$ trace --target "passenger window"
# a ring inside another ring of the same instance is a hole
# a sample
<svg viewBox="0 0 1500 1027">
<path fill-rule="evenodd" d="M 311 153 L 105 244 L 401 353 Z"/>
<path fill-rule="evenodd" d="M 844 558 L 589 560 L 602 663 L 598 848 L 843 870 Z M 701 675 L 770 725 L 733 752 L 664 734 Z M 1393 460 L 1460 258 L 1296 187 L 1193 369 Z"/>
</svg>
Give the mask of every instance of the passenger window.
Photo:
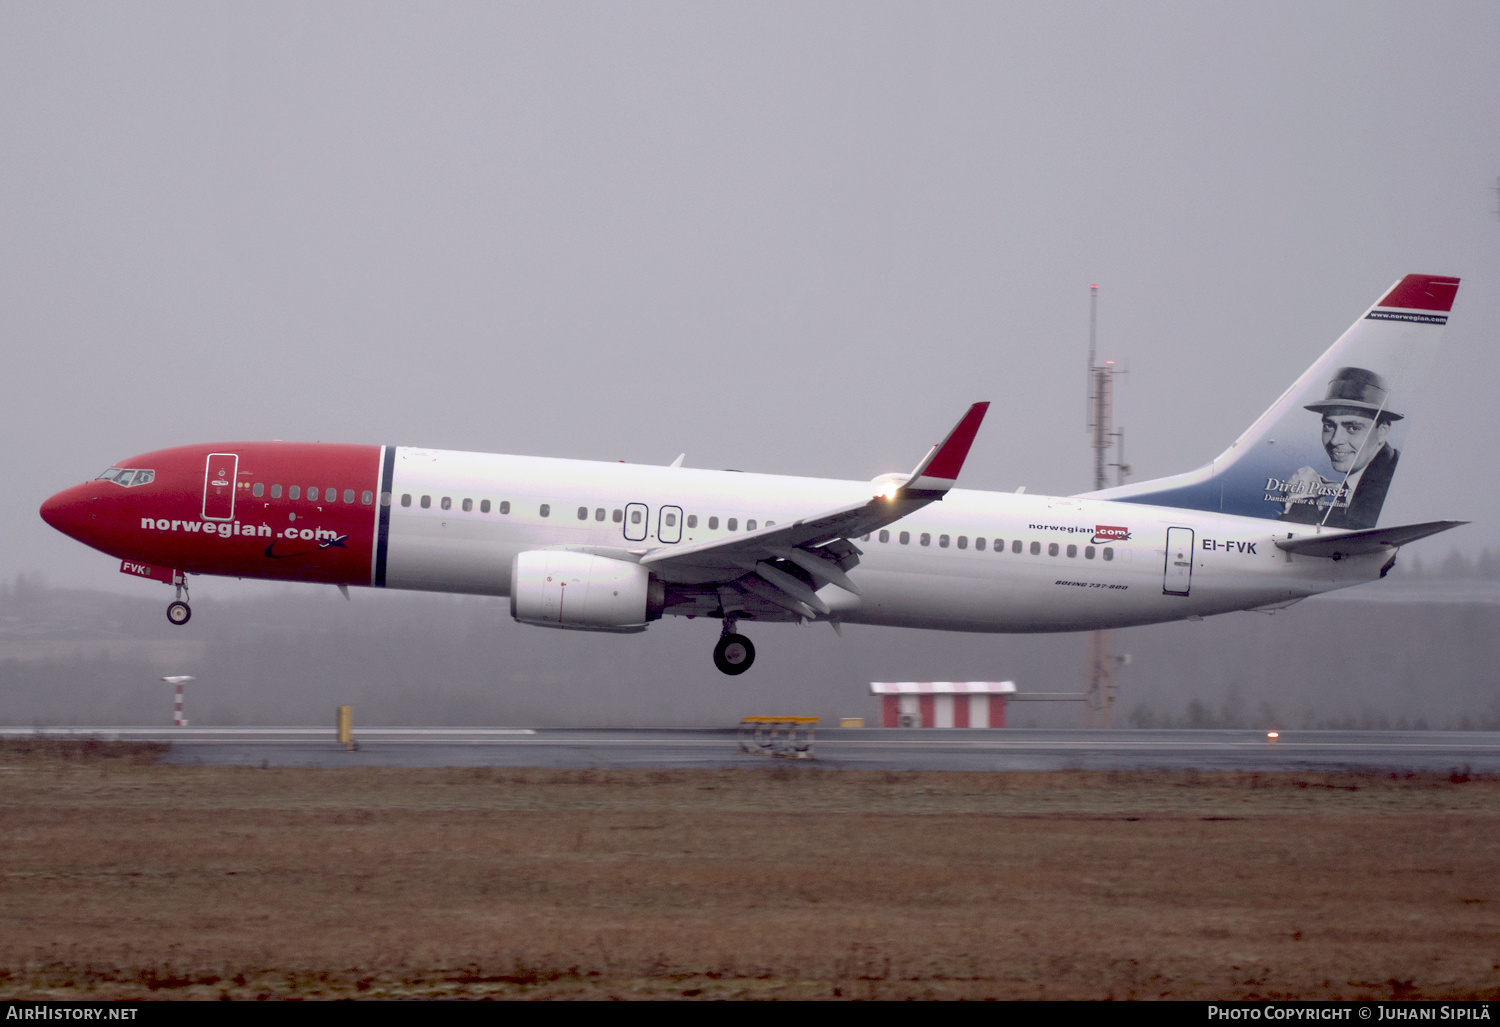
<svg viewBox="0 0 1500 1027">
<path fill-rule="evenodd" d="M 686 519 L 686 526 L 691 529 L 697 527 L 698 520 L 697 515 L 688 515 Z"/>
<path fill-rule="evenodd" d="M 611 520 L 615 523 L 622 523 L 623 517 L 623 511 L 619 509 L 616 509 L 612 511 Z"/>
<path fill-rule="evenodd" d="M 492 504 L 489 499 L 482 499 L 480 505 L 480 512 L 483 514 L 487 514 L 491 512 Z"/>
<path fill-rule="evenodd" d="M 500 503 L 499 510 L 500 514 L 507 515 L 510 513 L 511 505 L 509 501 L 503 501 Z"/>
<path fill-rule="evenodd" d="M 336 488 L 325 488 L 324 493 L 326 502 L 330 503 L 334 503 L 338 501 L 338 492 Z"/>
<path fill-rule="evenodd" d="M 631 511 L 631 525 L 638 525 L 642 523 L 642 512 L 637 509 Z"/>
<path fill-rule="evenodd" d="M 1067 548 L 1067 556 L 1074 559 L 1077 555 L 1078 549 L 1076 545 L 1070 544 Z"/>
<path fill-rule="evenodd" d="M 870 534 L 866 534 L 862 536 L 861 535 L 860 540 L 866 542 L 870 541 L 871 536 Z"/>
<path fill-rule="evenodd" d="M 585 506 L 580 506 L 577 510 L 577 518 L 582 521 L 586 521 L 588 517 L 588 508 Z"/>
<path fill-rule="evenodd" d="M 431 505 L 431 499 L 430 495 L 422 495 L 420 499 L 420 507 L 423 509 L 429 509 Z"/>
<path fill-rule="evenodd" d="M 708 523 L 709 530 L 717 530 L 719 526 L 719 518 L 716 516 L 710 516 Z"/>
<path fill-rule="evenodd" d="M 1041 543 L 1034 541 L 1030 545 L 1030 555 L 1040 555 L 1041 551 Z M 1015 545 L 1019 545 L 1018 541 Z"/>
<path fill-rule="evenodd" d="M 264 494 L 264 484 L 260 482 L 256 482 L 252 487 L 252 495 L 256 498 L 261 498 Z"/>
<path fill-rule="evenodd" d="M 676 527 L 676 513 L 669 513 L 665 515 L 665 520 L 668 527 Z"/>
<path fill-rule="evenodd" d="M 899 544 L 905 545 L 910 543 L 910 533 L 906 531 L 899 532 L 898 538 Z"/>
<path fill-rule="evenodd" d="M 768 527 L 774 526 L 776 522 L 768 520 L 765 526 Z M 866 540 L 868 539 L 868 536 L 865 536 Z"/>
<path fill-rule="evenodd" d="M 1019 540 L 1013 540 L 1011 548 L 1013 554 L 1020 554 L 1022 551 L 1022 542 Z"/>
<path fill-rule="evenodd" d="M 930 546 L 931 540 L 931 534 L 925 532 L 920 535 L 919 541 L 921 546 Z"/>
<path fill-rule="evenodd" d="M 307 491 L 307 501 L 314 502 L 318 501 L 319 495 L 319 489 L 316 487 L 309 487 Z"/>
<path fill-rule="evenodd" d="M 976 551 L 984 551 L 986 547 L 986 539 L 982 537 L 978 537 L 974 541 Z M 960 541 L 962 546 L 962 537 Z"/>
<path fill-rule="evenodd" d="M 878 539 L 880 543 L 888 543 L 890 538 L 890 532 L 885 529 L 879 530 Z"/>
<path fill-rule="evenodd" d="M 283 490 L 281 484 L 274 484 L 271 488 L 271 496 L 273 499 L 277 499 L 281 498 Z"/>
<path fill-rule="evenodd" d="M 1095 548 L 1092 546 L 1085 546 L 1084 553 L 1085 559 L 1091 560 L 1095 558 Z"/>
<path fill-rule="evenodd" d="M 290 487 L 289 486 L 288 495 L 291 500 L 298 500 L 300 497 L 300 487 L 295 485 Z"/>
<path fill-rule="evenodd" d="M 410 507 L 412 499 L 411 494 L 402 494 L 400 505 L 403 507 Z"/>
<path fill-rule="evenodd" d="M 746 523 L 746 531 L 754 531 L 757 527 L 757 523 L 755 519 L 749 519 Z"/>
<path fill-rule="evenodd" d="M 366 490 L 361 493 L 361 501 L 362 505 L 370 505 L 373 501 L 373 492 Z"/>
<path fill-rule="evenodd" d="M 470 498 L 464 498 L 461 505 L 463 512 L 472 512 L 473 508 L 473 500 Z"/>
<path fill-rule="evenodd" d="M 1050 543 L 1048 547 L 1048 556 L 1056 557 L 1059 553 L 1059 547 L 1058 543 Z"/>
<path fill-rule="evenodd" d="M 603 522 L 606 517 L 606 512 L 605 508 L 597 508 L 595 512 L 595 520 L 598 522 Z"/>
<path fill-rule="evenodd" d="M 344 503 L 349 504 L 353 504 L 355 497 L 355 491 L 352 489 L 345 489 L 343 499 Z"/>
<path fill-rule="evenodd" d="M 961 550 L 967 549 L 968 544 L 968 540 L 967 536 L 960 535 L 957 539 L 957 548 Z"/>
<path fill-rule="evenodd" d="M 738 524 L 737 518 L 729 518 L 727 522 L 727 530 L 736 532 Z"/>
<path fill-rule="evenodd" d="M 1102 551 L 1103 559 L 1106 561 L 1112 561 L 1114 557 L 1114 550 L 1110 547 L 1104 547 Z"/>
<path fill-rule="evenodd" d="M 451 509 L 452 502 L 450 497 L 445 496 L 441 498 L 440 505 L 442 510 L 446 511 Z"/>
<path fill-rule="evenodd" d="M 939 535 L 939 548 L 945 548 L 949 547 L 950 541 L 950 537 L 945 534 Z"/>
<path fill-rule="evenodd" d="M 382 491 L 380 499 L 380 505 L 385 508 L 387 508 L 391 505 L 392 499 L 392 494 L 388 491 Z"/>
<path fill-rule="evenodd" d="M 540 504 L 540 517 L 546 518 L 550 516 L 550 504 Z"/>
</svg>

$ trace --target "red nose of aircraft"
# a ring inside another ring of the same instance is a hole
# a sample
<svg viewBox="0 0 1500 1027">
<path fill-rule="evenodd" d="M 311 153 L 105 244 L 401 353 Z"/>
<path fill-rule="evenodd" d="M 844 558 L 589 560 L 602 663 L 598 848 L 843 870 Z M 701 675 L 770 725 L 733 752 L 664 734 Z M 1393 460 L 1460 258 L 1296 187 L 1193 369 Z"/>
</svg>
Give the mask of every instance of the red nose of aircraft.
<svg viewBox="0 0 1500 1027">
<path fill-rule="evenodd" d="M 99 489 L 96 483 L 89 482 L 62 491 L 47 499 L 40 508 L 40 514 L 43 520 L 54 528 L 75 539 L 92 545 L 100 503 Z"/>
</svg>

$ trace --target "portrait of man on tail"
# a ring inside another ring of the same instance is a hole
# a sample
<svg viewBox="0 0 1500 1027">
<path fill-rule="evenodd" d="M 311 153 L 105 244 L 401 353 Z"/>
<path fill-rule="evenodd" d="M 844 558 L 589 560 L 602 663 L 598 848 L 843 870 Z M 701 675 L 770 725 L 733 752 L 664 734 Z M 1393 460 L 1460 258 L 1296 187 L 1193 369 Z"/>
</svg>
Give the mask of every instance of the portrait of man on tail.
<svg viewBox="0 0 1500 1027">
<path fill-rule="evenodd" d="M 1400 455 L 1387 441 L 1392 423 L 1403 417 L 1389 408 L 1390 390 L 1384 378 L 1372 371 L 1357 367 L 1340 367 L 1322 400 L 1304 406 L 1321 416 L 1321 441 L 1335 474 L 1329 477 L 1306 465 L 1285 480 L 1282 491 L 1284 508 L 1280 521 L 1357 529 L 1375 526 Z"/>
</svg>

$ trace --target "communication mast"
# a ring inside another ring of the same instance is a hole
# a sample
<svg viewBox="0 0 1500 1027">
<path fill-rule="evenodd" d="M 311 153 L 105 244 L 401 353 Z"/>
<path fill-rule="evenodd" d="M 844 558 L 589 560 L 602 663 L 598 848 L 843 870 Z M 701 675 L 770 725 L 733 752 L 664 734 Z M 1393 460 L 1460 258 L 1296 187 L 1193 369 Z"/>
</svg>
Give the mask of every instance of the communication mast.
<svg viewBox="0 0 1500 1027">
<path fill-rule="evenodd" d="M 1093 451 L 1093 489 L 1097 491 L 1110 487 L 1108 470 L 1115 470 L 1116 485 L 1123 484 L 1130 469 L 1123 459 L 1123 429 L 1113 429 L 1113 388 L 1115 375 L 1120 373 L 1113 361 L 1099 362 L 1097 356 L 1097 285 L 1091 285 L 1091 300 L 1088 368 L 1088 405 L 1087 426 Z M 1088 633 L 1088 688 L 1085 706 L 1085 727 L 1112 728 L 1112 708 L 1114 700 L 1113 671 L 1118 660 L 1112 655 L 1109 630 L 1097 630 Z M 1113 449 L 1114 461 L 1109 460 Z"/>
</svg>

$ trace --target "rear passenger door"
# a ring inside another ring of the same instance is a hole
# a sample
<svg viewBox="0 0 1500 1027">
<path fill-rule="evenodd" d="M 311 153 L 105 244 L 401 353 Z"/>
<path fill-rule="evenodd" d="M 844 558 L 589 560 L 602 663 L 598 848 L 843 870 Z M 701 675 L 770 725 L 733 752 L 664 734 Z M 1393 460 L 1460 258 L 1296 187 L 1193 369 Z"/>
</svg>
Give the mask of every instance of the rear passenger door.
<svg viewBox="0 0 1500 1027">
<path fill-rule="evenodd" d="M 1192 529 L 1181 527 L 1168 528 L 1165 558 L 1163 590 L 1164 594 L 1184 596 L 1189 595 L 1192 569 L 1194 533 Z"/>
</svg>

